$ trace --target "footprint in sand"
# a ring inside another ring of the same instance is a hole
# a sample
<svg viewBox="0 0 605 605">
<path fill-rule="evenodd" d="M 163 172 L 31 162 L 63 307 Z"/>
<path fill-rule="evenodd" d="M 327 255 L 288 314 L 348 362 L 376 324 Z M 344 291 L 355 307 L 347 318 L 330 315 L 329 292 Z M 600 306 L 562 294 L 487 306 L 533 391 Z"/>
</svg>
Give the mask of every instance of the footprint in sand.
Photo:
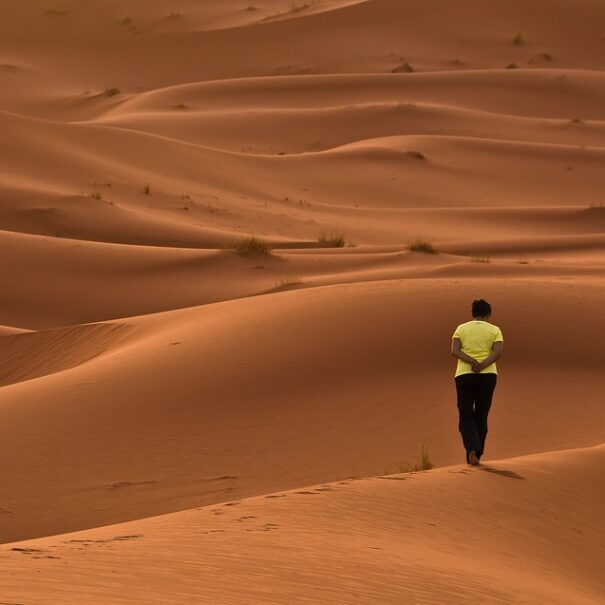
<svg viewBox="0 0 605 605">
<path fill-rule="evenodd" d="M 105 490 L 119 490 L 127 488 L 134 487 L 156 484 L 158 482 L 154 480 L 150 480 L 148 481 L 122 481 L 107 485 L 102 488 Z"/>
</svg>

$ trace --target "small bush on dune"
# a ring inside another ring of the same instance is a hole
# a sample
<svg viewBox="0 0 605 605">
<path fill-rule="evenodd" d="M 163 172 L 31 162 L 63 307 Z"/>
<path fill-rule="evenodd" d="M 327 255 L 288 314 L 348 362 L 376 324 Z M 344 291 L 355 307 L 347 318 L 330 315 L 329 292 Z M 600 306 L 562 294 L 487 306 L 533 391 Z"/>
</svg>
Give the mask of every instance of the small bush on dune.
<svg viewBox="0 0 605 605">
<path fill-rule="evenodd" d="M 521 46 L 525 45 L 525 41 L 522 35 L 519 33 L 513 38 L 512 43 L 517 46 Z"/>
<path fill-rule="evenodd" d="M 408 246 L 408 250 L 412 252 L 417 252 L 431 254 L 438 254 L 437 250 L 430 241 L 419 238 L 412 242 Z"/>
<path fill-rule="evenodd" d="M 46 15 L 49 16 L 63 16 L 65 15 L 67 11 L 58 9 L 51 8 L 46 11 Z"/>
<path fill-rule="evenodd" d="M 511 63 L 506 66 L 506 69 L 514 69 L 518 68 L 518 65 L 515 63 Z"/>
<path fill-rule="evenodd" d="M 407 155 L 415 159 L 423 160 L 426 159 L 426 156 L 420 152 L 412 150 L 406 152 Z"/>
<path fill-rule="evenodd" d="M 286 287 L 300 284 L 303 282 L 299 276 L 283 276 L 276 281 L 276 287 Z"/>
<path fill-rule="evenodd" d="M 391 70 L 391 73 L 413 73 L 414 71 L 413 67 L 408 63 L 402 63 Z"/>
<path fill-rule="evenodd" d="M 420 456 L 418 461 L 416 464 L 412 465 L 406 462 L 402 462 L 398 467 L 400 473 L 416 472 L 428 470 L 434 468 L 434 464 L 431 458 L 427 447 L 423 443 L 420 447 Z"/>
<path fill-rule="evenodd" d="M 490 262 L 490 258 L 488 255 L 472 253 L 470 259 L 471 257 L 471 262 L 485 263 L 489 263 Z"/>
<path fill-rule="evenodd" d="M 235 250 L 241 255 L 258 256 L 268 255 L 271 254 L 271 247 L 267 242 L 254 236 L 249 236 L 241 239 L 235 246 Z"/>
<path fill-rule="evenodd" d="M 149 195 L 151 192 L 150 185 L 145 185 L 143 188 L 142 193 L 146 194 L 144 195 Z"/>
<path fill-rule="evenodd" d="M 346 241 L 343 233 L 330 231 L 321 233 L 318 239 L 319 243 L 325 246 L 330 247 L 337 247 L 335 248 L 345 247 Z"/>
<path fill-rule="evenodd" d="M 118 88 L 114 87 L 110 87 L 112 88 L 107 88 L 104 93 L 106 96 L 111 97 L 118 95 L 121 91 Z"/>
</svg>

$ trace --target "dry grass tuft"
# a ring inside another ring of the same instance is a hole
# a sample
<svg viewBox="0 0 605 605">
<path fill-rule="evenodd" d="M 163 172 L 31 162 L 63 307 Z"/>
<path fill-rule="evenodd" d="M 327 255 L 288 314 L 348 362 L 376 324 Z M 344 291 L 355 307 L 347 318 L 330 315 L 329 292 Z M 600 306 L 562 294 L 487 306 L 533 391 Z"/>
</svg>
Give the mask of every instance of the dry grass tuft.
<svg viewBox="0 0 605 605">
<path fill-rule="evenodd" d="M 391 73 L 413 73 L 414 71 L 413 67 L 408 63 L 406 62 L 397 66 L 391 70 Z"/>
<path fill-rule="evenodd" d="M 431 458 L 427 447 L 423 444 L 421 444 L 420 449 L 420 456 L 418 462 L 415 464 L 411 465 L 407 462 L 403 462 L 398 465 L 399 472 L 402 473 L 416 472 L 428 470 L 432 469 L 435 466 Z"/>
<path fill-rule="evenodd" d="M 343 233 L 332 231 L 326 231 L 321 233 L 318 239 L 319 243 L 327 247 L 333 247 L 338 248 L 345 247 L 347 242 Z"/>
<path fill-rule="evenodd" d="M 241 239 L 235 246 L 236 253 L 247 256 L 266 256 L 271 254 L 271 246 L 265 241 L 254 236 L 249 236 Z"/>
<path fill-rule="evenodd" d="M 419 238 L 408 244 L 408 250 L 412 252 L 417 252 L 431 254 L 438 254 L 438 251 L 433 245 L 430 241 L 420 238 Z"/>
</svg>

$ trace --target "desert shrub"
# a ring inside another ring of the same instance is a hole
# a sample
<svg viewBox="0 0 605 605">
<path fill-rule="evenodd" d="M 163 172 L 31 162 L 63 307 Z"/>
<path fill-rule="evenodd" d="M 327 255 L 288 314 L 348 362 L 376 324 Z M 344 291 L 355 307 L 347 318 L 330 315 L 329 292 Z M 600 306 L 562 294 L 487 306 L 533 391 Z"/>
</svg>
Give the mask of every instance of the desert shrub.
<svg viewBox="0 0 605 605">
<path fill-rule="evenodd" d="M 514 69 L 518 68 L 518 65 L 515 63 L 511 63 L 506 66 L 506 69 Z"/>
<path fill-rule="evenodd" d="M 472 253 L 470 258 L 472 263 L 473 262 L 484 263 L 489 263 L 491 258 L 487 255 L 483 254 Z"/>
<path fill-rule="evenodd" d="M 142 192 L 146 195 L 148 195 L 152 192 L 151 191 L 150 185 L 145 185 L 143 188 Z"/>
<path fill-rule="evenodd" d="M 405 62 L 397 66 L 391 70 L 391 73 L 410 73 L 415 72 L 413 68 L 409 63 Z"/>
<path fill-rule="evenodd" d="M 345 247 L 346 241 L 343 233 L 332 231 L 325 231 L 320 234 L 318 239 L 319 243 L 325 246 L 330 247 L 337 247 L 335 248 Z"/>
<path fill-rule="evenodd" d="M 426 253 L 431 254 L 438 254 L 438 251 L 433 245 L 430 241 L 420 238 L 419 238 L 408 244 L 408 250 L 414 252 Z"/>
<path fill-rule="evenodd" d="M 121 93 L 121 92 L 118 88 L 114 87 L 106 88 L 106 89 L 104 93 L 106 96 L 111 97 L 115 96 Z"/>
<path fill-rule="evenodd" d="M 413 158 L 422 160 L 426 159 L 426 156 L 420 152 L 412 150 L 406 152 L 406 156 L 407 155 Z"/>
<path fill-rule="evenodd" d="M 65 15 L 67 11 L 58 9 L 57 9 L 52 8 L 47 10 L 45 14 L 48 16 L 61 16 Z"/>
<path fill-rule="evenodd" d="M 406 462 L 403 462 L 398 465 L 399 473 L 417 472 L 427 470 L 434 468 L 434 464 L 431 458 L 427 447 L 423 443 L 420 447 L 420 454 L 418 462 L 412 465 Z"/>
<path fill-rule="evenodd" d="M 276 282 L 276 286 L 281 287 L 286 287 L 301 284 L 302 282 L 301 278 L 298 276 L 287 275 L 279 278 Z"/>
<path fill-rule="evenodd" d="M 241 239 L 235 246 L 235 250 L 241 255 L 256 256 L 271 255 L 271 247 L 267 242 L 254 236 L 249 236 Z"/>
<path fill-rule="evenodd" d="M 517 46 L 523 46 L 525 43 L 523 36 L 519 33 L 513 38 L 512 43 Z"/>
</svg>

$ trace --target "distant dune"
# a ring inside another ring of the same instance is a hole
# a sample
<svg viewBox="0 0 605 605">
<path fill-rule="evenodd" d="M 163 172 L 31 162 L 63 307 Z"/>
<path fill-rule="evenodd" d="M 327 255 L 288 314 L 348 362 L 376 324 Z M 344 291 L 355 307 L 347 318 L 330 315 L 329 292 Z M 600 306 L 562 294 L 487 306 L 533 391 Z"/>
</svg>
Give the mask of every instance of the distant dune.
<svg viewBox="0 0 605 605">
<path fill-rule="evenodd" d="M 0 302 L 0 564 L 0 603 L 36 605 L 82 603 L 437 603 L 596 605 L 603 602 L 602 465 L 605 419 L 601 334 L 605 333 L 605 5 L 595 0 L 440 1 L 436 0 L 221 0 L 111 0 L 0 2 L 0 269 L 3 281 Z M 505 337 L 484 469 L 466 468 L 457 425 L 450 336 L 478 296 L 489 300 Z M 437 469 L 409 474 L 424 446 Z M 251 236 L 260 253 L 241 246 Z"/>
</svg>

